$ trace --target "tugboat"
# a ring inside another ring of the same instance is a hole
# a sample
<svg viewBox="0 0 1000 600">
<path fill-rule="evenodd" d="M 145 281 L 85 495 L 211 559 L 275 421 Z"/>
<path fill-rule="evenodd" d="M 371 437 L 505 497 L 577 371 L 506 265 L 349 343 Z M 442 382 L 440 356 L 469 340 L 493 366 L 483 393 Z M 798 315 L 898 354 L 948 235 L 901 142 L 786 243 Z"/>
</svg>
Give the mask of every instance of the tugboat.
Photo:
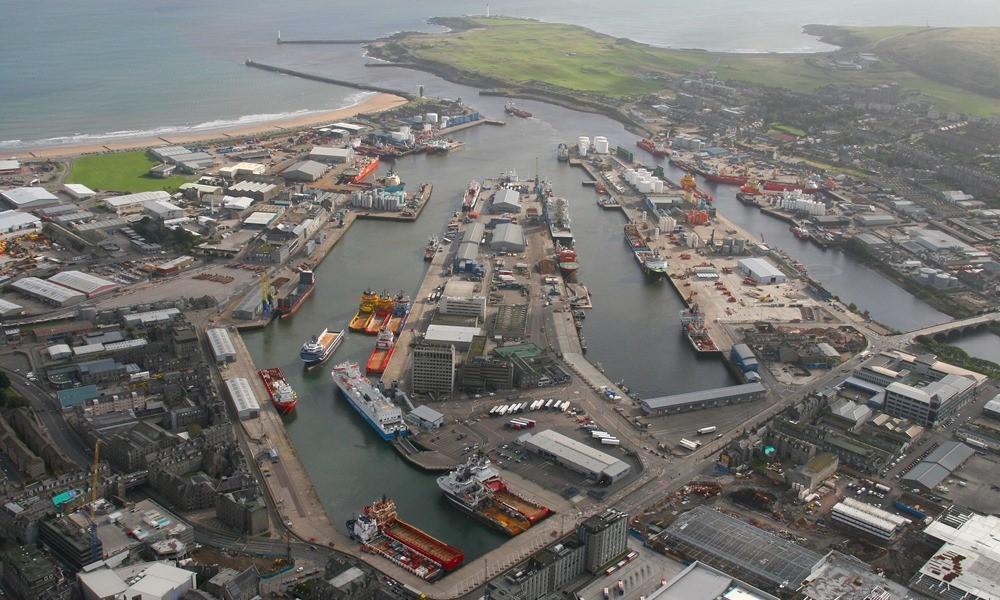
<svg viewBox="0 0 1000 600">
<path fill-rule="evenodd" d="M 560 143 L 557 148 L 557 157 L 558 161 L 563 162 L 568 161 L 569 157 L 569 147 L 564 143 Z"/>
<path fill-rule="evenodd" d="M 516 116 L 522 118 L 528 118 L 532 117 L 532 113 L 518 108 L 515 106 L 513 102 L 507 102 L 505 106 L 505 113 L 511 115 Z"/>
</svg>

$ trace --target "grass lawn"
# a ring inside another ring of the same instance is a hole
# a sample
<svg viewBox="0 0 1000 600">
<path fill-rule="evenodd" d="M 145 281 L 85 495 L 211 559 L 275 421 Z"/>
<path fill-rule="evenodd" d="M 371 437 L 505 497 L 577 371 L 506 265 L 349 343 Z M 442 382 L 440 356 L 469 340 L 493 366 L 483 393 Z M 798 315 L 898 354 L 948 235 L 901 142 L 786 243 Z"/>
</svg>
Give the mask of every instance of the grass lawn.
<svg viewBox="0 0 1000 600">
<path fill-rule="evenodd" d="M 95 190 L 105 191 L 134 192 L 162 190 L 172 192 L 180 185 L 192 179 L 186 176 L 177 175 L 166 178 L 155 178 L 147 175 L 148 170 L 159 163 L 142 150 L 135 151 L 83 156 L 74 161 L 67 181 L 71 183 L 81 183 Z"/>
<path fill-rule="evenodd" d="M 777 122 L 773 123 L 769 126 L 771 130 L 772 129 L 776 130 L 792 135 L 799 137 L 804 137 L 807 133 L 802 129 L 786 124 Z"/>
<path fill-rule="evenodd" d="M 835 71 L 815 65 L 818 55 L 772 54 L 737 54 L 660 48 L 602 34 L 577 26 L 511 18 L 468 17 L 463 19 L 473 28 L 439 34 L 411 34 L 399 41 L 414 57 L 512 84 L 540 82 L 572 92 L 583 92 L 614 99 L 663 91 L 667 77 L 698 71 L 714 71 L 722 80 L 734 80 L 767 87 L 781 87 L 796 91 L 810 91 L 829 84 L 869 86 L 897 80 L 903 88 L 923 92 L 942 110 L 985 116 L 1000 113 L 1000 99 L 944 83 L 948 73 L 955 71 L 947 60 L 923 58 L 919 75 L 903 63 L 902 55 L 923 56 L 924 43 L 934 48 L 938 57 L 943 39 L 957 46 L 959 28 L 924 37 L 925 28 L 894 27 L 849 29 L 851 35 L 880 53 L 882 64 L 863 71 Z M 963 46 L 964 56 L 987 57 L 994 48 L 992 30 L 975 35 Z M 993 57 L 987 62 L 989 74 L 979 74 L 978 89 L 986 89 L 982 79 L 992 77 L 1000 58 Z M 925 74 L 943 72 L 943 76 L 932 79 Z"/>
</svg>

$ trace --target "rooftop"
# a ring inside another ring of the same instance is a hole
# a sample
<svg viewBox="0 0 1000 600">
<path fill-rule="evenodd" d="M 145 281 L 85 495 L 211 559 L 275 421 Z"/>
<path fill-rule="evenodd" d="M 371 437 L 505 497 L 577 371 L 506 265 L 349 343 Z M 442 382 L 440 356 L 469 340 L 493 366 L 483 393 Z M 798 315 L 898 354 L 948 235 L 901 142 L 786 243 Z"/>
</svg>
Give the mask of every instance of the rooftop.
<svg viewBox="0 0 1000 600">
<path fill-rule="evenodd" d="M 647 596 L 647 600 L 776 600 L 775 596 L 753 587 L 703 563 L 695 561 L 677 575 Z"/>
<path fill-rule="evenodd" d="M 470 344 L 475 336 L 480 335 L 482 330 L 478 327 L 470 327 L 432 324 L 428 326 L 425 336 L 425 340 L 434 342 L 455 343 Z"/>
<path fill-rule="evenodd" d="M 766 389 L 760 382 L 750 383 L 691 392 L 647 399 L 641 401 L 643 409 L 649 411 L 656 410 L 698 402 L 708 401 L 755 393 L 763 393 Z"/>
<path fill-rule="evenodd" d="M 535 434 L 525 434 L 519 438 L 521 442 L 535 447 L 545 452 L 585 469 L 593 474 L 604 474 L 610 477 L 615 478 L 627 472 L 630 468 L 628 464 L 604 452 L 561 434 L 552 430 L 545 430 Z"/>
<path fill-rule="evenodd" d="M 40 187 L 19 187 L 0 191 L 0 195 L 11 204 L 17 207 L 28 206 L 32 206 L 41 203 L 51 203 L 58 202 L 58 197 L 45 189 Z"/>
<path fill-rule="evenodd" d="M 760 277 L 783 277 L 784 273 L 765 259 L 757 257 L 741 259 L 737 262 L 745 269 Z"/>
</svg>

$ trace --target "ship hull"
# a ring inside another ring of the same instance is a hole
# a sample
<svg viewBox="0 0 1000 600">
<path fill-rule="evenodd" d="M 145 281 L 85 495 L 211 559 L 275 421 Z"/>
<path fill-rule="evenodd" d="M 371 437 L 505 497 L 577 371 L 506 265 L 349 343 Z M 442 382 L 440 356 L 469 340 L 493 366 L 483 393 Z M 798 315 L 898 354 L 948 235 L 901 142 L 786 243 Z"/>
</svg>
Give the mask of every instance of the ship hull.
<svg viewBox="0 0 1000 600">
<path fill-rule="evenodd" d="M 385 370 L 395 351 L 395 343 L 390 349 L 374 349 L 370 355 L 366 364 L 366 372 L 369 374 L 382 374 Z"/>
<path fill-rule="evenodd" d="M 311 296 L 316 286 L 311 284 L 308 288 L 301 292 L 293 303 L 289 306 L 279 307 L 279 317 L 282 319 L 287 318 L 295 314 L 306 300 Z"/>
<path fill-rule="evenodd" d="M 748 178 L 744 176 L 723 175 L 721 174 L 709 172 L 700 172 L 706 181 L 721 184 L 741 186 L 747 184 Z"/>
<path fill-rule="evenodd" d="M 281 369 L 260 369 L 258 373 L 273 405 L 279 414 L 286 415 L 294 411 L 297 406 L 298 400 L 297 394 L 293 394 L 292 400 L 280 401 L 276 398 L 275 391 L 275 381 L 288 383 Z"/>
<path fill-rule="evenodd" d="M 342 343 L 347 332 L 341 331 L 330 345 L 319 357 L 315 357 L 303 356 L 300 352 L 300 359 L 303 360 L 304 367 L 308 370 L 320 365 L 327 361 L 336 351 Z"/>
<path fill-rule="evenodd" d="M 371 318 L 364 329 L 364 333 L 368 335 L 376 335 L 388 321 L 391 315 L 379 315 L 377 314 Z"/>
<path fill-rule="evenodd" d="M 339 382 L 337 384 L 338 392 L 347 402 L 365 421 L 384 441 L 390 441 L 401 436 L 398 434 L 394 434 L 386 433 L 367 413 L 364 409 L 357 405 L 354 399 L 346 392 L 341 388 Z"/>
<path fill-rule="evenodd" d="M 363 332 L 374 315 L 370 312 L 362 312 L 358 311 L 349 324 L 349 330 L 357 332 Z"/>
<path fill-rule="evenodd" d="M 354 183 L 360 183 L 378 168 L 380 161 L 379 157 L 375 157 L 359 170 L 358 175 L 353 179 Z"/>
<path fill-rule="evenodd" d="M 447 492 L 443 492 L 445 498 L 462 512 L 489 527 L 504 534 L 514 537 L 525 531 L 527 527 L 523 528 L 513 529 L 493 519 L 470 507 L 458 498 Z"/>
</svg>

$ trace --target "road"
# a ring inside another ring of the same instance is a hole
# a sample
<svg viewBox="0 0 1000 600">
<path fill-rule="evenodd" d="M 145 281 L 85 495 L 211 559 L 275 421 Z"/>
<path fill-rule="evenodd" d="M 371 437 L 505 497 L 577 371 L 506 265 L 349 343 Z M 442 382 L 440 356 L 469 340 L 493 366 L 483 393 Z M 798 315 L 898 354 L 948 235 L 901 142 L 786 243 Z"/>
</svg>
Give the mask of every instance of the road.
<svg viewBox="0 0 1000 600">
<path fill-rule="evenodd" d="M 10 380 L 12 388 L 28 401 L 32 409 L 47 430 L 52 440 L 65 456 L 81 467 L 89 466 L 90 458 L 82 440 L 68 425 L 62 415 L 61 410 L 55 398 L 24 375 L 16 371 L 4 370 Z"/>
</svg>

